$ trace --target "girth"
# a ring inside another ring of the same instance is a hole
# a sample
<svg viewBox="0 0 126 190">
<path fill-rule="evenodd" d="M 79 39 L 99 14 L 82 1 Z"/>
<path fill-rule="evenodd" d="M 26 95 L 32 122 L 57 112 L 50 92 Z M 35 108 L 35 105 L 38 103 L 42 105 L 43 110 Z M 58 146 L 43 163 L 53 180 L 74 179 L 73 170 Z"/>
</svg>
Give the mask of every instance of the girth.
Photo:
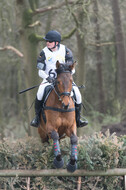
<svg viewBox="0 0 126 190">
<path fill-rule="evenodd" d="M 42 109 L 46 110 L 50 110 L 60 112 L 71 112 L 75 111 L 75 107 L 73 108 L 65 109 L 53 107 L 48 106 L 44 106 L 44 108 Z"/>
</svg>

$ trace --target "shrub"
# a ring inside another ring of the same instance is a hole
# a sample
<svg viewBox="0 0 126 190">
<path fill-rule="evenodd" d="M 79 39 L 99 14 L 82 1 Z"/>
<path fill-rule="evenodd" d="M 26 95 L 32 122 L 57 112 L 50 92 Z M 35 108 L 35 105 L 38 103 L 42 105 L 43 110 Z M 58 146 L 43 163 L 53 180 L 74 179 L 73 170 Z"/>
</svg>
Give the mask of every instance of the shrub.
<svg viewBox="0 0 126 190">
<path fill-rule="evenodd" d="M 78 169 L 95 170 L 106 170 L 112 168 L 126 168 L 126 136 L 117 137 L 115 134 L 110 135 L 108 131 L 105 136 L 101 133 L 97 133 L 89 137 L 84 137 L 79 139 L 78 148 Z M 47 143 L 43 144 L 41 143 L 39 138 L 29 137 L 24 137 L 26 138 L 16 140 L 11 142 L 9 139 L 5 139 L 2 141 L 0 141 L 0 169 L 33 169 L 37 170 L 42 169 L 49 169 L 53 168 L 53 159 L 52 140 L 48 145 Z M 0 178 L 0 190 L 5 189 L 9 190 L 14 189 L 27 189 L 27 185 L 30 181 L 30 189 L 48 189 L 77 189 L 77 185 L 78 177 L 44 177 L 20 178 L 18 177 L 14 178 Z M 99 190 L 103 189 L 110 190 L 115 190 L 113 189 L 122 190 L 123 178 L 121 177 L 102 177 L 81 177 L 81 190 L 88 190 L 92 189 Z M 61 140 L 61 149 L 65 164 L 64 168 L 65 168 L 70 156 L 70 142 L 69 138 Z"/>
</svg>

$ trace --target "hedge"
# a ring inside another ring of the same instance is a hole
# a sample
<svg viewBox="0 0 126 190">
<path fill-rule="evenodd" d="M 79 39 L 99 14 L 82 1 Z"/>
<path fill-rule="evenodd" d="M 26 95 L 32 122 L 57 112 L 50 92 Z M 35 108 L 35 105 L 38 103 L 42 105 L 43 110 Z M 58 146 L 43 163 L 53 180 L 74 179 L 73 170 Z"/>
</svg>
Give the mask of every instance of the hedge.
<svg viewBox="0 0 126 190">
<path fill-rule="evenodd" d="M 78 169 L 84 169 L 92 171 L 99 170 L 104 170 L 116 168 L 126 168 L 126 136 L 117 137 L 115 134 L 110 135 L 109 131 L 104 135 L 101 133 L 96 133 L 93 135 L 88 137 L 86 136 L 79 138 L 78 149 Z M 0 170 L 7 169 L 30 169 L 34 170 L 47 169 L 54 169 L 53 162 L 54 157 L 53 154 L 52 143 L 51 139 L 49 143 L 42 144 L 39 138 L 30 137 L 26 137 L 22 139 L 17 139 L 12 141 L 8 138 L 4 139 L 0 143 Z M 28 184 L 31 189 L 39 190 L 46 189 L 50 189 L 54 190 L 59 189 L 59 190 L 66 189 L 77 189 L 78 177 L 55 177 L 37 177 L 25 178 L 21 177 L 9 178 L 0 178 L 0 189 L 8 189 L 6 190 L 16 189 L 20 190 L 27 189 Z M 124 181 L 122 176 L 114 177 L 85 177 L 87 176 L 81 178 L 81 190 L 100 190 L 104 189 L 109 190 L 123 190 L 124 186 Z M 64 168 L 66 168 L 66 165 L 70 157 L 70 138 L 66 138 L 60 141 L 60 145 L 64 161 Z"/>
</svg>

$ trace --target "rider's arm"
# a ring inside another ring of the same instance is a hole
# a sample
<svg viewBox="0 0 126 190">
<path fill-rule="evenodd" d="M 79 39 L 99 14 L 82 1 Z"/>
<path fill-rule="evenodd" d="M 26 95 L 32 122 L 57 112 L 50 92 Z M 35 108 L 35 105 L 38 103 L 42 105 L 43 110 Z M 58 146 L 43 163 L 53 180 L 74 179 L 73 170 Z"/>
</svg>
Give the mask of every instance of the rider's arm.
<svg viewBox="0 0 126 190">
<path fill-rule="evenodd" d="M 48 78 L 48 75 L 44 72 L 46 71 L 40 70 L 38 72 L 39 77 L 43 78 L 44 79 Z"/>
<path fill-rule="evenodd" d="M 42 50 L 40 53 L 40 55 L 37 59 L 37 64 L 38 74 L 41 78 L 45 79 L 49 76 L 45 73 L 46 66 L 45 61 L 46 59 L 44 51 Z"/>
<path fill-rule="evenodd" d="M 73 55 L 71 50 L 66 47 L 66 53 L 65 58 L 65 62 L 69 62 L 73 63 Z M 73 75 L 75 73 L 75 69 L 73 69 L 72 72 Z"/>
</svg>

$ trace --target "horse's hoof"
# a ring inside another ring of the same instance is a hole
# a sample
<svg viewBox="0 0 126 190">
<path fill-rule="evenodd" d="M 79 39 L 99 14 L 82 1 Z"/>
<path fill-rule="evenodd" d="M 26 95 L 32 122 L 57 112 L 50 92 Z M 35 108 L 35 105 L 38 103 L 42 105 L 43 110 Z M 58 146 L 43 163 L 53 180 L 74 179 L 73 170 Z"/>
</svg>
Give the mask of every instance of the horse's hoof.
<svg viewBox="0 0 126 190">
<path fill-rule="evenodd" d="M 73 173 L 77 168 L 77 163 L 76 163 L 73 165 L 69 163 L 67 166 L 67 171 Z"/>
<path fill-rule="evenodd" d="M 62 168 L 64 164 L 64 162 L 62 158 L 61 159 L 61 155 L 59 155 L 55 157 L 54 162 L 53 162 L 55 167 L 58 168 Z"/>
<path fill-rule="evenodd" d="M 67 165 L 67 171 L 72 173 L 77 169 L 77 165 L 76 160 L 75 160 L 74 164 L 72 160 L 72 162 L 70 161 Z"/>
</svg>

